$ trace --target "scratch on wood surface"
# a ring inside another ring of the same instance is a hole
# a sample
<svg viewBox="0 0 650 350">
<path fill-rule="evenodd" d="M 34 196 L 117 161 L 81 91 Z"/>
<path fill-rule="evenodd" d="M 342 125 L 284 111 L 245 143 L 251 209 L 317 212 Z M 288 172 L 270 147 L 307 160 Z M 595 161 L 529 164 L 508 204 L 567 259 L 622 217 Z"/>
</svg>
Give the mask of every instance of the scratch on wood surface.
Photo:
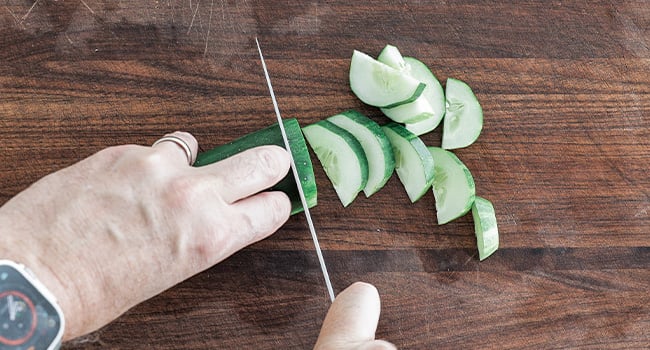
<svg viewBox="0 0 650 350">
<path fill-rule="evenodd" d="M 195 9 L 190 23 L 188 29 L 187 34 L 189 34 L 193 26 L 195 19 L 197 15 L 200 3 L 200 1 L 201 0 L 197 1 L 196 9 Z M 192 9 L 192 1 L 190 0 L 190 9 Z"/>
<path fill-rule="evenodd" d="M 11 15 L 13 17 L 16 24 L 19 24 L 20 22 L 19 18 L 15 15 L 13 11 L 7 6 L 5 6 L 5 8 Z"/>
<path fill-rule="evenodd" d="M 95 13 L 84 0 L 80 0 L 83 5 L 91 12 L 91 14 L 95 15 Z"/>
<path fill-rule="evenodd" d="M 33 10 L 40 0 L 36 0 L 32 5 L 25 15 L 22 17 L 19 23 L 20 24 L 22 24 L 29 16 Z"/>
<path fill-rule="evenodd" d="M 64 34 L 64 35 L 68 42 L 72 45 L 74 45 L 74 43 L 67 33 Z"/>
<path fill-rule="evenodd" d="M 211 0 L 210 13 L 208 24 L 208 29 L 207 29 L 205 45 L 204 53 L 204 57 L 207 55 L 209 39 L 211 26 L 211 23 L 213 11 L 214 0 Z"/>
<path fill-rule="evenodd" d="M 623 45 L 637 57 L 645 57 L 650 51 L 650 43 L 645 34 L 645 30 L 636 25 L 633 19 L 628 16 L 617 11 L 615 11 L 614 18 L 619 22 L 622 27 L 624 35 L 622 36 Z"/>
</svg>

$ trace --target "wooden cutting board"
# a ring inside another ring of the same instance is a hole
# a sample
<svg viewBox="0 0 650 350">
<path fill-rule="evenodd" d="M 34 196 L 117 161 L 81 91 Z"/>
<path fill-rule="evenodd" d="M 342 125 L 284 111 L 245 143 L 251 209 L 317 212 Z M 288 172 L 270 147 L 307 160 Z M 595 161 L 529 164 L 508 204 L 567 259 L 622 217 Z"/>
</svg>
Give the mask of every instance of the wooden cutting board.
<svg viewBox="0 0 650 350">
<path fill-rule="evenodd" d="M 427 2 L 423 1 L 314 2 L 268 1 L 143 1 L 10 1 L 0 8 L 0 203 L 4 203 L 35 180 L 111 145 L 126 143 L 150 144 L 165 133 L 179 129 L 192 132 L 205 150 L 275 122 L 254 40 L 260 38 L 283 117 L 296 117 L 303 126 L 352 107 L 381 123 L 388 121 L 379 110 L 362 104 L 350 91 L 346 75 L 353 48 L 375 55 L 388 43 L 426 63 L 442 83 L 450 76 L 470 84 L 484 108 L 484 130 L 475 145 L 454 151 L 473 173 L 478 194 L 494 202 L 501 238 L 499 252 L 479 263 L 470 215 L 443 226 L 437 226 L 432 192 L 411 205 L 396 176 L 372 198 L 360 198 L 344 210 L 315 158 L 320 203 L 312 212 L 336 292 L 359 280 L 373 283 L 381 293 L 383 310 L 377 335 L 405 349 L 650 348 L 650 67 L 650 1 L 528 1 L 515 4 L 480 1 Z M 165 349 L 307 349 L 313 346 L 329 302 L 304 218 L 296 214 L 276 234 L 128 312 L 109 326 L 66 348 Z M 437 130 L 422 137 L 428 145 L 440 145 L 441 132 Z"/>
</svg>

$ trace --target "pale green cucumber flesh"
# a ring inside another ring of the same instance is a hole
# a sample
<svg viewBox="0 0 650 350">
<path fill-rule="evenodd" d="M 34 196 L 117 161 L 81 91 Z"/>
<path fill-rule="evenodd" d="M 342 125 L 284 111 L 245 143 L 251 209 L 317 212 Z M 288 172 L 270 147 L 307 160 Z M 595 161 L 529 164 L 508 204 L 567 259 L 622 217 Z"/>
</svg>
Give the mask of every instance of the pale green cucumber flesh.
<svg viewBox="0 0 650 350">
<path fill-rule="evenodd" d="M 476 196 L 472 208 L 472 214 L 474 222 L 477 241 L 477 246 L 479 254 L 479 259 L 483 260 L 488 257 L 498 249 L 499 245 L 499 238 L 498 227 L 494 207 L 490 201 L 482 197 Z"/>
<path fill-rule="evenodd" d="M 380 108 L 381 112 L 392 120 L 399 123 L 416 123 L 425 120 L 431 119 L 434 117 L 433 110 L 427 99 L 423 97 L 428 88 L 429 87 L 425 87 L 422 95 L 412 102 L 391 108 Z"/>
<path fill-rule="evenodd" d="M 398 70 L 403 71 L 406 69 L 406 63 L 403 58 L 397 47 L 390 45 L 386 45 L 377 58 L 377 61 L 381 62 L 389 66 Z"/>
<path fill-rule="evenodd" d="M 346 207 L 354 201 L 360 191 L 364 189 L 368 179 L 368 162 L 362 147 L 352 134 L 340 127 L 326 120 L 322 120 L 316 123 L 303 127 L 303 132 L 307 141 L 312 148 L 334 188 L 342 204 Z"/>
<path fill-rule="evenodd" d="M 409 122 L 404 125 L 407 130 L 418 136 L 428 133 L 435 129 L 439 125 L 439 120 L 435 120 L 438 118 L 430 117 L 414 122 Z"/>
<path fill-rule="evenodd" d="M 281 131 L 277 123 L 268 127 L 246 135 L 233 141 L 198 154 L 194 166 L 198 167 L 217 162 L 251 148 L 266 145 L 277 145 L 284 148 L 285 146 Z M 296 119 L 285 119 L 283 122 L 292 154 L 309 209 L 317 204 L 317 189 L 311 159 L 299 124 Z M 295 179 L 291 170 L 285 178 L 270 189 L 285 192 L 290 198 L 292 205 L 292 215 L 304 211 L 300 198 Z"/>
<path fill-rule="evenodd" d="M 442 148 L 449 149 L 454 149 L 466 147 L 473 143 L 478 137 L 482 129 L 483 123 L 483 114 L 481 106 L 471 88 L 465 83 L 457 79 L 449 78 L 446 85 L 446 114 L 444 119 L 442 141 Z"/>
<path fill-rule="evenodd" d="M 438 147 L 428 147 L 429 150 L 434 160 L 434 165 L 435 173 L 432 187 L 435 199 L 436 212 L 438 224 L 442 225 L 451 221 L 465 214 L 471 210 L 475 197 L 475 184 L 472 176 L 469 170 L 460 160 L 456 155 L 451 152 Z"/>
<path fill-rule="evenodd" d="M 407 124 L 417 124 L 407 128 L 418 136 L 431 131 L 440 124 L 445 113 L 445 100 L 443 88 L 438 80 L 424 63 L 412 57 L 403 57 L 406 67 L 403 71 L 410 76 L 424 83 L 426 86 L 422 94 L 419 98 L 409 104 L 405 104 L 392 108 L 381 108 L 382 112 L 394 121 Z"/>
<path fill-rule="evenodd" d="M 351 60 L 349 76 L 351 91 L 363 102 L 372 106 L 388 108 L 411 102 L 418 98 L 422 93 L 425 87 L 425 84 L 389 66 L 378 61 L 364 53 L 355 50 Z"/>
<path fill-rule="evenodd" d="M 363 190 L 366 196 L 369 197 L 383 187 L 390 178 L 394 170 L 395 164 L 392 147 L 382 128 L 374 121 L 362 114 L 354 110 L 350 110 L 330 117 L 327 120 L 344 129 L 351 133 L 359 142 L 363 148 L 368 162 L 368 180 L 366 185 Z"/>
<path fill-rule="evenodd" d="M 409 69 L 411 76 L 427 85 L 420 98 L 426 99 L 431 109 L 420 113 L 427 113 L 428 118 L 421 120 L 414 119 L 414 120 L 405 122 L 408 129 L 417 135 L 421 135 L 429 132 L 436 128 L 442 121 L 446 111 L 446 107 L 445 94 L 442 86 L 439 81 L 427 66 L 422 62 L 412 57 L 403 57 Z M 418 123 L 418 125 L 408 126 L 408 124 Z"/>
<path fill-rule="evenodd" d="M 385 133 L 392 145 L 395 158 L 395 169 L 411 201 L 415 202 L 421 198 L 430 188 L 434 179 L 434 160 L 427 148 L 420 138 L 407 130 L 402 125 L 392 122 L 382 127 Z"/>
</svg>

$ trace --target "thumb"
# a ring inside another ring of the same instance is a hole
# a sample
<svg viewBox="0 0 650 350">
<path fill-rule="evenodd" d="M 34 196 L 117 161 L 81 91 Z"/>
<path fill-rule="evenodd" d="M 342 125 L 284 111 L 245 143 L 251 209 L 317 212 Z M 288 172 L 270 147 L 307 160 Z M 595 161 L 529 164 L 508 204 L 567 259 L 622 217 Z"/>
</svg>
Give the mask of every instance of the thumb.
<svg viewBox="0 0 650 350">
<path fill-rule="evenodd" d="M 384 341 L 375 340 L 375 335 L 380 313 L 380 299 L 376 288 L 368 283 L 356 282 L 339 294 L 331 306 L 323 323 L 319 337 L 315 346 L 315 350 L 366 350 L 397 349 L 394 345 Z"/>
</svg>

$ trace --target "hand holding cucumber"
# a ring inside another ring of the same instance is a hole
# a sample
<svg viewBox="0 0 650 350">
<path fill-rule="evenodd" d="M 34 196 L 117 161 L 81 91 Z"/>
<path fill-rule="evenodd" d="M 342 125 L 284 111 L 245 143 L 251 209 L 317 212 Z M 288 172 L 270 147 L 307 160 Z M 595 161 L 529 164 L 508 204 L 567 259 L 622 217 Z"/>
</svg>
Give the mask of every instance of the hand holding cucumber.
<svg viewBox="0 0 650 350">
<path fill-rule="evenodd" d="M 285 176 L 290 166 L 287 151 L 277 146 L 258 147 L 213 164 L 198 168 L 187 165 L 198 149 L 196 140 L 188 133 L 174 133 L 175 142 L 161 142 L 152 147 L 131 145 L 111 147 L 73 165 L 43 178 L 10 200 L 0 208 L 0 224 L 2 228 L 0 257 L 22 263 L 33 271 L 37 277 L 57 298 L 67 321 L 64 339 L 71 339 L 95 330 L 111 321 L 130 308 L 193 275 L 210 267 L 246 246 L 275 232 L 289 218 L 291 205 L 287 195 L 278 191 L 259 192 L 272 186 Z"/>
</svg>

